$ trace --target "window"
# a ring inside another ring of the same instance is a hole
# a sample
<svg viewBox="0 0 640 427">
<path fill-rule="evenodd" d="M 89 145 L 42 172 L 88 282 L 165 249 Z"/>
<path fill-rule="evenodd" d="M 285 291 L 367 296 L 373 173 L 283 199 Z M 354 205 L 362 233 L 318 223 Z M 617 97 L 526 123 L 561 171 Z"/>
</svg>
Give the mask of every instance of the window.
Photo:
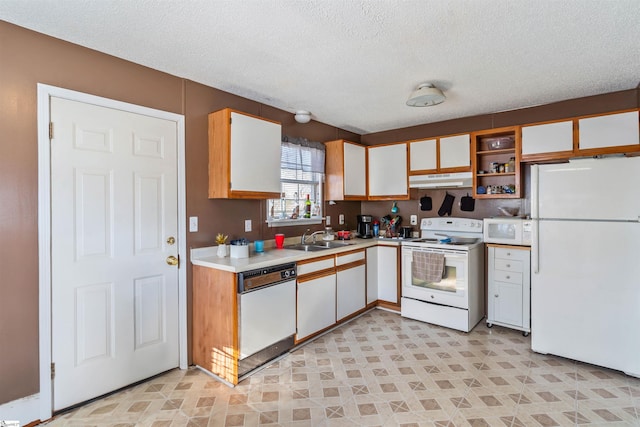
<svg viewBox="0 0 640 427">
<path fill-rule="evenodd" d="M 301 138 L 295 139 L 285 137 L 281 147 L 281 199 L 271 199 L 267 201 L 267 217 L 269 226 L 277 226 L 307 224 L 318 224 L 322 222 L 322 186 L 324 175 L 324 164 L 325 154 L 324 143 L 311 142 Z M 311 204 L 310 218 L 305 218 L 305 203 L 308 194 Z"/>
</svg>

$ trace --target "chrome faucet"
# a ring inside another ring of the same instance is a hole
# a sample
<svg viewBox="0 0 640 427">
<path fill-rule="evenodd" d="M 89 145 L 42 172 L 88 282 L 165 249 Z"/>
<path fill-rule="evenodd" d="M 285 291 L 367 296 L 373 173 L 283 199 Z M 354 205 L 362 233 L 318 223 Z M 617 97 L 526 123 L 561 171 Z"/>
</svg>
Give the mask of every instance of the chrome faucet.
<svg viewBox="0 0 640 427">
<path fill-rule="evenodd" d="M 306 234 L 311 231 L 308 228 L 303 234 L 301 238 L 301 244 L 306 244 L 306 240 L 310 237 L 312 237 L 313 240 L 312 241 L 314 244 L 316 241 L 316 235 L 322 233 L 324 233 L 324 231 L 318 231 L 314 232 L 309 235 Z"/>
</svg>

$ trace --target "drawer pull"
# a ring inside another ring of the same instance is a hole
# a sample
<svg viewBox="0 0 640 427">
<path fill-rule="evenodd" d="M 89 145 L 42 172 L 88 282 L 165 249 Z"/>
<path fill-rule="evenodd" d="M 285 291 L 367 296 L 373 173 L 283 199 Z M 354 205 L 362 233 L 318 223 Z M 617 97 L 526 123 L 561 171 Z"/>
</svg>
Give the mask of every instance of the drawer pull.
<svg viewBox="0 0 640 427">
<path fill-rule="evenodd" d="M 512 254 L 509 252 L 507 252 L 507 256 L 510 256 Z"/>
<path fill-rule="evenodd" d="M 506 264 L 506 267 L 509 268 L 512 266 L 510 264 Z"/>
<path fill-rule="evenodd" d="M 496 297 L 496 298 L 500 296 L 497 294 L 495 294 L 494 297 Z"/>
<path fill-rule="evenodd" d="M 510 279 L 510 276 L 506 276 L 506 279 Z"/>
</svg>

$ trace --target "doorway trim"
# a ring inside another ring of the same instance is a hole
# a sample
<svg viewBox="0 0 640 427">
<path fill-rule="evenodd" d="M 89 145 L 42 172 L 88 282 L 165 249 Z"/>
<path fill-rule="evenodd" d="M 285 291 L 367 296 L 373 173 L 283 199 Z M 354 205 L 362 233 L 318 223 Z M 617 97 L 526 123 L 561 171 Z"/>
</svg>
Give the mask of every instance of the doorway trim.
<svg viewBox="0 0 640 427">
<path fill-rule="evenodd" d="M 56 97 L 144 115 L 175 122 L 177 129 L 178 230 L 178 254 L 183 263 L 187 261 L 186 244 L 186 198 L 185 155 L 185 119 L 183 115 L 150 108 L 44 84 L 38 82 L 37 87 L 38 168 L 38 244 L 39 274 L 39 365 L 40 390 L 39 395 L 40 407 L 39 420 L 44 421 L 52 417 L 53 395 L 51 372 L 51 347 L 52 343 L 51 304 L 51 156 L 49 133 L 50 113 L 50 97 Z M 184 263 L 178 271 L 179 369 L 186 369 L 188 365 L 187 341 L 187 312 L 186 267 Z"/>
</svg>

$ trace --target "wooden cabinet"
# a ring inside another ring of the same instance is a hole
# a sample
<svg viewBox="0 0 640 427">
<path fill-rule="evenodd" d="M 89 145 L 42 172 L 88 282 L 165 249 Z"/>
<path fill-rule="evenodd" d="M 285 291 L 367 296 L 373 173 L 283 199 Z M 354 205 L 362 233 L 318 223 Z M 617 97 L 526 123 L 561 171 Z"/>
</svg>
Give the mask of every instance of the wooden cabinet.
<svg viewBox="0 0 640 427">
<path fill-rule="evenodd" d="M 237 287 L 236 274 L 211 268 L 193 265 L 193 304 L 192 351 L 193 363 L 217 375 L 233 384 L 238 384 L 238 370 L 239 348 L 238 338 Z"/>
<path fill-rule="evenodd" d="M 613 152 L 628 151 L 636 151 L 640 149 L 639 126 L 639 120 L 638 111 L 627 112 L 596 116 L 584 118 L 578 120 L 578 147 L 580 151 L 589 150 L 596 150 L 603 153 Z"/>
<path fill-rule="evenodd" d="M 526 158 L 532 160 L 539 158 L 547 159 L 555 157 L 564 157 L 572 155 L 574 148 L 574 122 L 570 120 L 526 126 L 522 126 L 521 154 L 523 160 Z"/>
<path fill-rule="evenodd" d="M 209 154 L 209 198 L 229 198 L 256 199 L 279 198 L 281 191 L 280 177 L 281 129 L 280 123 L 261 118 L 227 108 L 208 115 Z"/>
<path fill-rule="evenodd" d="M 453 136 L 411 141 L 407 142 L 409 149 L 409 175 L 411 175 L 446 172 L 463 172 L 471 170 L 470 151 L 470 134 L 462 134 Z"/>
<path fill-rule="evenodd" d="M 399 257 L 399 246 L 392 246 L 379 245 L 367 248 L 367 304 L 371 304 L 378 300 L 380 305 L 397 309 L 400 300 Z"/>
<path fill-rule="evenodd" d="M 520 127 L 505 127 L 485 131 L 475 132 L 471 135 L 472 159 L 474 198 L 480 199 L 485 198 L 521 198 L 521 170 L 520 166 L 521 140 Z M 503 139 L 510 138 L 514 141 L 505 148 L 492 149 L 489 144 L 497 138 Z M 505 165 L 509 163 L 509 170 L 494 171 L 493 168 Z"/>
<path fill-rule="evenodd" d="M 409 174 L 418 173 L 437 172 L 438 166 L 438 139 L 433 139 L 417 140 L 408 142 L 409 152 Z"/>
<path fill-rule="evenodd" d="M 407 153 L 408 149 L 406 143 L 398 143 L 394 144 L 371 146 L 367 147 L 368 165 L 368 200 L 392 200 L 409 199 L 408 182 L 408 162 Z"/>
<path fill-rule="evenodd" d="M 471 167 L 470 154 L 470 135 L 468 134 L 459 135 L 440 138 L 440 164 L 439 169 L 442 171 L 469 171 Z"/>
<path fill-rule="evenodd" d="M 529 162 L 548 161 L 561 161 L 573 157 L 603 155 L 621 153 L 631 153 L 640 151 L 639 120 L 638 110 L 633 110 L 600 115 L 569 119 L 567 120 L 522 126 L 521 161 Z"/>
<path fill-rule="evenodd" d="M 488 249 L 488 264 L 487 268 L 488 280 L 488 310 L 487 323 L 489 327 L 495 324 L 523 331 L 525 337 L 531 331 L 530 324 L 530 248 L 489 244 Z"/>
<path fill-rule="evenodd" d="M 366 276 L 365 253 L 364 249 L 353 252 L 336 256 L 336 283 L 337 290 L 336 313 L 338 321 L 342 320 L 366 307 Z"/>
<path fill-rule="evenodd" d="M 296 342 L 300 342 L 329 327 L 333 326 L 336 322 L 336 285 L 335 256 L 323 256 L 299 262 L 297 266 L 297 327 Z"/>
<path fill-rule="evenodd" d="M 297 310 L 297 329 L 296 342 L 302 340 L 335 324 L 336 322 L 336 273 L 333 271 L 317 275 L 298 279 Z"/>
<path fill-rule="evenodd" d="M 325 178 L 326 182 L 325 199 L 330 200 L 366 200 L 367 196 L 366 186 L 367 182 L 366 151 L 365 146 L 344 140 L 337 140 L 325 142 L 326 150 L 326 157 Z"/>
</svg>

